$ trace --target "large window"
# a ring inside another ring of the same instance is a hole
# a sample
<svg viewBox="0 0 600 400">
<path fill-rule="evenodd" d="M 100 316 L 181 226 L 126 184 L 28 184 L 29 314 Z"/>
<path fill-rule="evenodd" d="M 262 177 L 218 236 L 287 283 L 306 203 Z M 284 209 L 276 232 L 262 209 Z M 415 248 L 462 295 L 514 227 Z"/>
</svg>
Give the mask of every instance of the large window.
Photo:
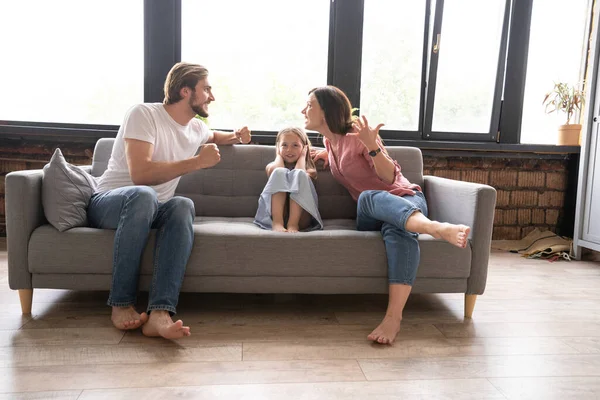
<svg viewBox="0 0 600 400">
<path fill-rule="evenodd" d="M 334 84 L 346 92 L 354 106 L 374 124 L 383 122 L 382 136 L 388 144 L 418 145 L 419 141 L 444 141 L 443 147 L 461 146 L 450 142 L 482 142 L 474 147 L 493 148 L 496 141 L 505 144 L 554 144 L 558 125 L 563 122 L 563 115 L 545 114 L 542 99 L 555 82 L 581 83 L 588 45 L 592 0 L 338 0 L 118 0 L 92 1 L 70 0 L 0 0 L 0 88 L 0 134 L 68 135 L 76 131 L 93 138 L 117 133 L 114 125 L 119 125 L 127 109 L 136 103 L 162 101 L 165 75 L 179 60 L 206 65 L 216 100 L 210 107 L 209 125 L 214 129 L 230 129 L 248 124 L 260 143 L 273 143 L 274 134 L 287 125 L 303 126 L 302 110 L 309 90 L 319 85 Z"/>
<path fill-rule="evenodd" d="M 420 126 L 421 87 L 423 79 L 423 47 L 425 23 L 426 0 L 365 0 L 361 78 L 361 93 L 360 112 L 374 122 L 384 122 L 386 130 L 409 131 L 418 131 Z"/>
<path fill-rule="evenodd" d="M 534 0 L 533 5 L 526 79 L 521 135 L 521 143 L 554 144 L 557 138 L 557 127 L 566 122 L 566 115 L 557 113 L 545 114 L 542 102 L 545 94 L 551 90 L 555 82 L 566 82 L 570 84 L 576 84 L 581 81 L 583 75 L 582 66 L 583 55 L 587 52 L 587 43 L 586 20 L 589 16 L 590 0 L 572 0 L 568 2 L 561 0 Z"/>
<path fill-rule="evenodd" d="M 314 87 L 327 84 L 327 76 L 329 21 L 329 2 L 322 0 L 285 1 L 275 0 L 259 0 L 246 2 L 229 0 L 208 0 L 202 1 L 182 0 L 182 42 L 181 57 L 183 61 L 200 63 L 208 68 L 210 81 L 216 100 L 210 107 L 209 125 L 213 128 L 234 128 L 246 124 L 254 130 L 264 130 L 277 131 L 289 125 L 303 126 L 303 117 L 300 112 L 306 101 L 308 91 Z"/>
<path fill-rule="evenodd" d="M 104 0 L 100 2 L 73 0 L 60 0 L 46 1 L 20 0 L 0 2 L 0 31 L 2 59 L 0 63 L 0 85 L 2 92 L 0 99 L 0 120 L 100 124 L 120 124 L 127 109 L 136 103 L 143 101 L 143 1 Z"/>
<path fill-rule="evenodd" d="M 438 47 L 432 51 L 432 60 L 436 63 L 429 80 L 431 86 L 435 86 L 434 95 L 428 98 L 433 108 L 431 126 L 432 132 L 476 133 L 483 134 L 490 133 L 493 109 L 499 107 L 501 96 L 495 96 L 499 77 L 504 74 L 503 66 L 499 68 L 499 58 L 505 56 L 505 48 L 501 47 L 503 36 L 503 25 L 507 23 L 506 0 L 445 0 L 442 7 L 438 6 L 438 10 L 442 12 L 441 28 L 435 30 L 433 40 Z M 493 129 L 497 129 L 497 118 Z"/>
</svg>

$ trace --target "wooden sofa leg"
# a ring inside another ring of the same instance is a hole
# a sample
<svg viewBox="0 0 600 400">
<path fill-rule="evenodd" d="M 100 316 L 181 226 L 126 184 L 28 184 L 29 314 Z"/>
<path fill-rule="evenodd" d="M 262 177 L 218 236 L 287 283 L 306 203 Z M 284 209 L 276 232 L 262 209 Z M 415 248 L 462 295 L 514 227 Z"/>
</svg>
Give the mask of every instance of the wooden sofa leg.
<svg viewBox="0 0 600 400">
<path fill-rule="evenodd" d="M 474 309 L 477 297 L 477 295 L 467 294 L 465 294 L 464 305 L 464 314 L 465 318 L 472 318 L 472 316 Z"/>
<path fill-rule="evenodd" d="M 20 289 L 18 290 L 20 299 L 22 314 L 31 314 L 32 304 L 33 293 L 33 289 Z"/>
</svg>

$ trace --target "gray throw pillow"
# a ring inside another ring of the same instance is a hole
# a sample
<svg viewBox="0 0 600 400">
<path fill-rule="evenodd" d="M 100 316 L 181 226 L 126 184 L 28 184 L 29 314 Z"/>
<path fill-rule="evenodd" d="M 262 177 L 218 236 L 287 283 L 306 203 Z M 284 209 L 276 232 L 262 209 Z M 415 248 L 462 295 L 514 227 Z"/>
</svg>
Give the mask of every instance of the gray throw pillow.
<svg viewBox="0 0 600 400">
<path fill-rule="evenodd" d="M 92 195 L 96 190 L 96 184 L 95 179 L 81 168 L 70 164 L 66 161 L 61 151 L 57 148 L 48 164 L 43 167 L 42 199 L 43 207 L 46 218 L 53 226 L 61 232 L 74 227 L 87 226 L 87 206 Z"/>
</svg>

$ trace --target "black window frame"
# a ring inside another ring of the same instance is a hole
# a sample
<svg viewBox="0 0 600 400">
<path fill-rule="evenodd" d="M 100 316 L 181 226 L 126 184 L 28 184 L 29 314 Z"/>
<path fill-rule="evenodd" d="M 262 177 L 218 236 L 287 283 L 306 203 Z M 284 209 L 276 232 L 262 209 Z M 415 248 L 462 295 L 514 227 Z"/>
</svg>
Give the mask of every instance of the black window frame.
<svg viewBox="0 0 600 400">
<path fill-rule="evenodd" d="M 410 145 L 423 148 L 463 148 L 497 150 L 509 148 L 513 150 L 534 148 L 563 152 L 579 152 L 579 146 L 523 145 L 519 143 L 531 20 L 533 0 L 507 0 L 510 4 L 510 23 L 506 56 L 498 61 L 506 63 L 504 76 L 497 78 L 505 80 L 502 86 L 503 98 L 500 108 L 494 110 L 499 116 L 499 134 L 488 141 L 482 140 L 479 134 L 473 137 L 462 133 L 427 139 L 422 137 L 425 108 L 427 60 L 425 52 L 429 47 L 429 20 L 432 0 L 428 0 L 424 32 L 423 76 L 419 125 L 419 132 L 397 131 L 382 131 L 381 135 L 388 145 Z M 164 78 L 174 63 L 181 61 L 181 0 L 144 0 L 144 102 L 162 102 Z M 360 104 L 361 67 L 364 0 L 330 0 L 330 29 L 327 76 L 327 82 L 339 87 L 345 91 L 353 104 Z M 101 137 L 116 136 L 119 126 L 0 120 L 0 137 L 71 137 L 93 140 Z M 255 131 L 252 136 L 258 143 L 273 144 L 276 131 Z M 311 132 L 310 136 L 316 143 L 317 135 Z"/>
</svg>

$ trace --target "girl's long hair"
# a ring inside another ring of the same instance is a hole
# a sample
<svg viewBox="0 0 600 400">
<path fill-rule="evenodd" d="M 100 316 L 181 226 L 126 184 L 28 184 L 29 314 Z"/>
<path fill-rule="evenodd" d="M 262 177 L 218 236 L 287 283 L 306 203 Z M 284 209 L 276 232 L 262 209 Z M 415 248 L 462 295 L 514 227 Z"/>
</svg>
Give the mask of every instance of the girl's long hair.
<svg viewBox="0 0 600 400">
<path fill-rule="evenodd" d="M 314 179 L 316 179 L 316 167 L 310 153 L 311 147 L 311 143 L 304 129 L 296 127 L 286 127 L 278 132 L 275 145 L 278 146 L 282 136 L 287 133 L 292 133 L 296 135 L 304 146 L 307 146 L 307 149 L 305 158 L 305 162 L 307 173 Z"/>
</svg>

